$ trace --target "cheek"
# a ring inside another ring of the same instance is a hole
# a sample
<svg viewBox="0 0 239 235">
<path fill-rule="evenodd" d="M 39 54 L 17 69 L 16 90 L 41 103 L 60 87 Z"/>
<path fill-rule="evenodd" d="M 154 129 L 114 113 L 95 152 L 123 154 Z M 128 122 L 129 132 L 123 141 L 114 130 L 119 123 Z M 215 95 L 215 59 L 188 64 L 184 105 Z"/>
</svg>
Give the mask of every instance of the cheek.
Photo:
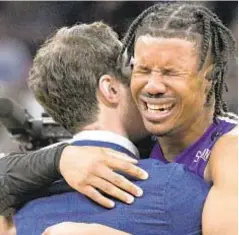
<svg viewBox="0 0 239 235">
<path fill-rule="evenodd" d="M 190 86 L 192 91 L 192 95 L 194 98 L 195 99 L 198 101 L 199 100 L 203 100 L 203 99 L 205 96 L 205 88 L 204 84 L 202 80 L 198 78 L 194 83 L 193 82 L 191 86 Z"/>
<path fill-rule="evenodd" d="M 190 107 L 197 107 L 201 106 L 204 102 L 203 103 L 204 92 L 204 88 L 202 82 L 198 80 L 195 80 L 196 78 L 191 78 L 194 79 L 194 80 L 190 80 L 185 87 L 184 97 L 184 101 L 185 99 L 187 104 L 188 103 Z"/>
<path fill-rule="evenodd" d="M 200 90 L 199 86 L 196 81 L 191 80 L 196 78 L 189 78 L 181 77 L 183 78 L 178 78 L 172 79 L 168 82 L 165 83 L 168 88 L 168 93 L 172 92 L 172 93 L 178 97 L 180 103 L 184 106 L 186 105 L 186 106 L 194 104 L 200 95 Z"/>
</svg>

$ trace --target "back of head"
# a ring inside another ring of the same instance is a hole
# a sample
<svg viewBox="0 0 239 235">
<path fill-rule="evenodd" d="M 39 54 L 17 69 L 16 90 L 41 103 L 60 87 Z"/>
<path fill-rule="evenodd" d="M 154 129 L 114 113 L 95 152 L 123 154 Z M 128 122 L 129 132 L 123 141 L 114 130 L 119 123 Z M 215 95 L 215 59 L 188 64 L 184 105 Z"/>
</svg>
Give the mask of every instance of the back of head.
<svg viewBox="0 0 239 235">
<path fill-rule="evenodd" d="M 223 90 L 227 88 L 225 80 L 227 69 L 230 57 L 236 55 L 235 45 L 235 41 L 230 30 L 222 23 L 218 16 L 205 7 L 204 6 L 185 2 L 170 2 L 157 4 L 147 9 L 137 17 L 131 25 L 123 41 L 123 48 L 120 55 L 119 62 L 126 49 L 127 49 L 130 58 L 134 53 L 134 44 L 139 36 L 148 35 L 154 37 L 175 38 L 179 38 L 195 42 L 198 46 L 200 63 L 198 69 L 200 71 L 207 62 L 207 58 L 209 55 L 213 66 L 211 73 L 206 77 L 213 82 L 207 98 L 208 103 L 214 95 L 215 102 L 214 118 L 219 115 L 226 116 L 227 108 L 222 96 Z"/>
<path fill-rule="evenodd" d="M 69 131 L 73 132 L 82 127 L 95 121 L 98 113 L 98 103 L 96 94 L 98 86 L 98 80 L 104 74 L 108 74 L 120 79 L 122 83 L 129 83 L 128 79 L 122 76 L 116 69 L 116 61 L 121 49 L 121 44 L 116 33 L 107 25 L 101 22 L 97 22 L 92 24 L 82 24 L 71 27 L 64 27 L 57 31 L 55 35 L 44 43 L 37 53 L 33 62 L 33 66 L 30 72 L 29 85 L 33 91 L 37 99 L 54 119 L 65 127 Z"/>
</svg>

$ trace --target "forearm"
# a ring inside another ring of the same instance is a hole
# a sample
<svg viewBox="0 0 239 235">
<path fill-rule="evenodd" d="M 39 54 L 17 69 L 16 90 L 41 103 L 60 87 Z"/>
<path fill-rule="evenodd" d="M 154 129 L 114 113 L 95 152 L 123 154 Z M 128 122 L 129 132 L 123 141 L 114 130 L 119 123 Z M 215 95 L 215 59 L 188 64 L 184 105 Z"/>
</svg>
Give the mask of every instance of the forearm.
<svg viewBox="0 0 239 235">
<path fill-rule="evenodd" d="M 99 224 L 76 223 L 72 222 L 71 222 L 64 222 L 52 226 L 48 228 L 44 231 L 42 235 L 97 235 L 101 234 L 108 235 L 132 235 L 132 234 L 119 230 L 103 225 Z"/>
<path fill-rule="evenodd" d="M 209 161 L 213 185 L 209 193 L 204 206 L 203 213 L 202 221 L 203 235 L 234 235 L 238 234 L 238 167 L 238 152 L 237 148 L 238 142 L 237 138 L 232 137 L 228 137 L 222 138 L 218 141 L 218 145 L 212 150 L 210 161 Z"/>
<path fill-rule="evenodd" d="M 237 199 L 238 198 L 236 193 L 231 195 L 222 194 L 217 188 L 212 188 L 207 198 L 204 208 L 203 212 L 202 221 L 203 235 L 238 235 L 238 221 L 237 210 L 238 206 Z"/>
<path fill-rule="evenodd" d="M 9 208 L 14 208 L 21 203 L 25 201 L 27 194 L 31 194 L 34 190 L 50 185 L 54 181 L 60 178 L 60 175 L 57 170 L 61 153 L 64 148 L 67 144 L 63 144 L 58 146 L 30 153 L 18 154 L 10 154 L 5 157 L 0 159 L 0 215 L 7 215 L 12 212 Z"/>
</svg>

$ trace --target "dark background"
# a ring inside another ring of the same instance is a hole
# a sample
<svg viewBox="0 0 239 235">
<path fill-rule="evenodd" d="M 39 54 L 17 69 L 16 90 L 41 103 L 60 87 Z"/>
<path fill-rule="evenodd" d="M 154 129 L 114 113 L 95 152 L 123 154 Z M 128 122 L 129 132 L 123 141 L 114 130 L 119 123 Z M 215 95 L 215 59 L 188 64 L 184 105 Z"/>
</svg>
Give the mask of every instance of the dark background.
<svg viewBox="0 0 239 235">
<path fill-rule="evenodd" d="M 67 2 L 62 1 L 50 2 L 13 2 L 2 1 L 0 4 L 0 97 L 7 97 L 15 100 L 25 108 L 35 117 L 40 117 L 43 110 L 37 103 L 28 89 L 26 82 L 28 75 L 29 68 L 31 67 L 32 59 L 40 45 L 59 28 L 63 26 L 71 26 L 76 23 L 88 23 L 100 20 L 111 25 L 120 36 L 122 38 L 128 27 L 135 17 L 152 4 L 157 3 L 157 1 L 89 1 Z M 222 20 L 226 26 L 230 28 L 238 41 L 238 1 L 216 1 L 206 2 L 200 2 L 216 12 Z M 238 112 L 238 64 L 232 61 L 229 72 L 229 77 L 227 82 L 229 86 L 229 91 L 225 96 L 227 102 L 230 110 L 236 113 Z M 3 126 L 0 124 L 0 152 L 2 151 L 14 148 L 13 142 Z"/>
</svg>

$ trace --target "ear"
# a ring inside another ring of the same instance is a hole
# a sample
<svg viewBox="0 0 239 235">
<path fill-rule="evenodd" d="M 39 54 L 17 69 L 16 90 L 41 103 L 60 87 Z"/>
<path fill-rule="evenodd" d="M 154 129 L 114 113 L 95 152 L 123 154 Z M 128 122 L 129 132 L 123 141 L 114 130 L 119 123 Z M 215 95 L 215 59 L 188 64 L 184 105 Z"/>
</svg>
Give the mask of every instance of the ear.
<svg viewBox="0 0 239 235">
<path fill-rule="evenodd" d="M 106 102 L 112 104 L 118 104 L 120 99 L 120 88 L 119 83 L 116 79 L 115 77 L 108 75 L 104 75 L 100 77 L 99 82 L 99 93 L 101 97 L 103 97 Z"/>
<path fill-rule="evenodd" d="M 211 65 L 210 65 L 204 70 L 203 74 L 203 78 L 205 85 L 205 94 L 208 94 L 211 89 L 212 85 L 213 75 L 212 71 L 213 73 L 213 67 L 214 67 L 212 63 Z"/>
<path fill-rule="evenodd" d="M 212 64 L 208 66 L 204 71 L 204 79 L 209 80 L 207 81 L 211 81 L 213 78 L 213 73 L 214 65 Z"/>
</svg>

